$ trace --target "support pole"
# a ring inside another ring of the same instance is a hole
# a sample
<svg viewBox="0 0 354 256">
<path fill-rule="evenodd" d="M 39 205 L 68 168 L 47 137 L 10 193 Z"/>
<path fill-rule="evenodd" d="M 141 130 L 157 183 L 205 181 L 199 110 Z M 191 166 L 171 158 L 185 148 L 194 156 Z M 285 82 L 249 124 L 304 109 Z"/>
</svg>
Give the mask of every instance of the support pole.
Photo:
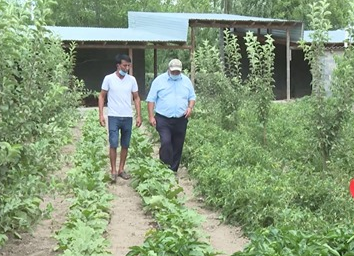
<svg viewBox="0 0 354 256">
<path fill-rule="evenodd" d="M 291 92 L 290 83 L 291 79 L 290 78 L 290 65 L 291 57 L 290 40 L 290 32 L 289 27 L 286 31 L 286 82 L 287 100 L 289 101 L 291 97 L 291 95 L 290 90 Z"/>
<path fill-rule="evenodd" d="M 195 85 L 195 74 L 196 70 L 195 65 L 195 28 L 193 27 L 191 27 L 191 48 L 190 52 L 191 68 L 191 75 L 190 79 L 191 79 L 193 85 Z"/>
<path fill-rule="evenodd" d="M 157 76 L 157 71 L 158 73 L 157 68 L 157 50 L 155 47 L 154 52 L 154 64 L 153 62 L 154 70 L 154 78 L 158 77 Z"/>
<path fill-rule="evenodd" d="M 133 49 L 131 48 L 129 48 L 129 56 L 131 59 L 132 61 L 133 59 Z M 134 75 L 133 72 L 133 68 L 131 64 L 129 71 L 129 74 L 133 76 Z"/>
</svg>

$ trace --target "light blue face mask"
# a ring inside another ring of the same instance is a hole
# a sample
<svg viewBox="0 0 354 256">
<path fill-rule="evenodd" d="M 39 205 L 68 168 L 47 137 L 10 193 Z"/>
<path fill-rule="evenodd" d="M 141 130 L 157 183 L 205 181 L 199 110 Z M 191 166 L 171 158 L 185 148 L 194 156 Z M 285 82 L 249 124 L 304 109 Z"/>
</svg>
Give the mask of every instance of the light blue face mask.
<svg viewBox="0 0 354 256">
<path fill-rule="evenodd" d="M 124 76 L 128 73 L 122 70 L 119 70 L 119 74 L 122 76 Z"/>
<path fill-rule="evenodd" d="M 175 81 L 179 79 L 180 77 L 181 79 L 181 74 L 177 75 L 174 75 L 170 74 L 170 78 Z"/>
</svg>

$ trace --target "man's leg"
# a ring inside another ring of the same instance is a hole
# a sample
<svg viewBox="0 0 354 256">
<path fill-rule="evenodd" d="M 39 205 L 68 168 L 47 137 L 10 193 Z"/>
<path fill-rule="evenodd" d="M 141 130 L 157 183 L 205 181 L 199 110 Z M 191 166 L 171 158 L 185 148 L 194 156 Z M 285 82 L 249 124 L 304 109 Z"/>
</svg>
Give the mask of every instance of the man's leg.
<svg viewBox="0 0 354 256">
<path fill-rule="evenodd" d="M 118 175 L 124 179 L 128 179 L 131 177 L 124 170 L 127 157 L 128 153 L 128 148 L 129 148 L 132 131 L 132 118 L 126 117 L 122 118 L 121 118 L 120 122 L 121 138 L 121 142 L 120 161 L 119 166 Z"/>
<path fill-rule="evenodd" d="M 121 147 L 120 156 L 120 160 L 118 173 L 120 173 L 124 171 L 124 169 L 125 165 L 128 152 L 128 148 Z"/>
<path fill-rule="evenodd" d="M 160 144 L 159 155 L 160 159 L 163 163 L 167 164 L 170 169 L 173 161 L 173 152 L 171 138 L 171 131 L 169 123 L 170 120 L 166 118 L 157 115 L 155 116 L 156 122 L 156 130 L 158 131 L 160 138 Z"/>
<path fill-rule="evenodd" d="M 182 118 L 180 119 L 176 119 L 175 121 L 175 125 L 173 126 L 172 139 L 173 155 L 173 159 L 171 167 L 172 170 L 176 172 L 178 169 L 181 160 L 183 147 L 185 139 L 187 126 L 188 119 Z"/>
<path fill-rule="evenodd" d="M 112 175 L 117 173 L 116 166 L 117 150 L 117 148 L 112 148 L 110 147 L 109 151 L 110 159 L 111 169 L 111 173 Z"/>
<path fill-rule="evenodd" d="M 119 134 L 118 133 L 118 121 L 116 117 L 109 116 L 108 119 L 109 140 L 110 148 L 109 147 L 109 152 L 111 168 L 111 174 L 114 175 L 117 173 L 116 166 L 117 153 L 118 141 Z"/>
</svg>

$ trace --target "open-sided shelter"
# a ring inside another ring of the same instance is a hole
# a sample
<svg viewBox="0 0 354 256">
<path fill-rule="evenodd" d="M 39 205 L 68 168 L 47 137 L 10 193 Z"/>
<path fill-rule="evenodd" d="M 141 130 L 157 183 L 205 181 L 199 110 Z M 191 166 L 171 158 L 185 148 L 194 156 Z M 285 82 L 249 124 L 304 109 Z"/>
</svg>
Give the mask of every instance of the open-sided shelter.
<svg viewBox="0 0 354 256">
<path fill-rule="evenodd" d="M 146 95 L 145 84 L 145 49 L 154 49 L 154 74 L 157 75 L 157 54 L 159 49 L 181 49 L 190 51 L 191 63 L 191 78 L 194 82 L 195 70 L 193 57 L 196 49 L 195 41 L 195 29 L 205 27 L 210 27 L 222 30 L 229 29 L 242 38 L 247 31 L 253 31 L 261 41 L 265 34 L 271 34 L 275 40 L 276 48 L 275 77 L 275 92 L 278 99 L 289 99 L 295 95 L 292 86 L 292 77 L 296 78 L 299 75 L 292 71 L 292 58 L 291 47 L 296 46 L 297 42 L 303 35 L 303 23 L 299 21 L 293 21 L 225 14 L 189 13 L 166 13 L 144 12 L 128 12 L 128 28 L 104 28 L 82 27 L 60 27 L 50 26 L 46 28 L 59 35 L 65 46 L 75 41 L 77 52 L 77 63 L 75 72 L 78 77 L 84 80 L 87 87 L 93 90 L 99 90 L 104 75 L 114 71 L 114 56 L 119 52 L 125 52 L 133 58 L 133 69 L 129 72 L 136 77 L 139 84 L 139 90 L 143 99 Z M 190 32 L 190 40 L 187 39 Z"/>
</svg>

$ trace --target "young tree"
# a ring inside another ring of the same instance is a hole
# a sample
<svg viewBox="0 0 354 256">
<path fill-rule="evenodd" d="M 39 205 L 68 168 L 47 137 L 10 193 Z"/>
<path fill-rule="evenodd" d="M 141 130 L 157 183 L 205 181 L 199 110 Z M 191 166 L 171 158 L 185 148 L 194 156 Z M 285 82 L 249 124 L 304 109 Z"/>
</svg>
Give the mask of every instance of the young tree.
<svg viewBox="0 0 354 256">
<path fill-rule="evenodd" d="M 42 209 L 39 205 L 41 201 L 41 196 L 48 186 L 48 173 L 58 167 L 58 161 L 60 149 L 68 139 L 69 128 L 73 123 L 77 109 L 82 97 L 82 83 L 78 82 L 72 75 L 74 60 L 72 47 L 68 53 L 63 50 L 60 40 L 49 34 L 44 28 L 46 16 L 50 13 L 47 1 L 37 1 L 34 9 L 30 8 L 32 3 L 28 0 L 24 5 L 20 5 L 0 0 L 0 53 L 1 57 L 0 68 L 1 83 L 0 88 L 0 213 L 0 247 L 5 243 L 8 234 L 12 233 L 18 236 L 17 231 L 26 229 L 42 216 Z M 29 24 L 36 24 L 30 28 Z"/>
<path fill-rule="evenodd" d="M 313 120 L 312 126 L 314 133 L 314 143 L 322 157 L 322 166 L 325 171 L 327 168 L 327 164 L 330 159 L 330 155 L 331 151 L 338 141 L 341 131 L 347 120 L 353 105 L 354 90 L 352 86 L 354 82 L 354 74 L 353 49 L 351 45 L 346 49 L 343 56 L 337 59 L 337 67 L 334 73 L 334 78 L 331 83 L 330 92 L 329 96 L 325 89 L 323 58 L 325 53 L 325 44 L 328 40 L 328 31 L 331 26 L 330 21 L 326 18 L 331 14 L 327 10 L 329 6 L 328 2 L 324 0 L 310 6 L 311 14 L 309 17 L 311 21 L 311 26 L 315 29 L 313 34 L 309 35 L 312 39 L 310 46 L 303 41 L 299 42 L 305 53 L 305 59 L 309 61 L 312 75 L 312 85 L 313 89 L 312 96 L 311 120 Z M 352 11 L 348 8 L 352 18 L 354 17 Z M 349 31 L 352 39 L 352 31 Z"/>
<path fill-rule="evenodd" d="M 250 71 L 246 83 L 248 86 L 250 93 L 250 98 L 254 101 L 257 118 L 263 130 L 263 144 L 266 144 L 266 132 L 270 106 L 271 102 L 274 98 L 273 88 L 274 86 L 274 63 L 275 55 L 274 51 L 275 47 L 273 43 L 274 39 L 270 35 L 266 35 L 266 40 L 263 45 L 258 41 L 256 36 L 254 36 L 252 32 L 248 32 L 245 37 L 246 45 L 246 49 L 249 61 Z"/>
</svg>

